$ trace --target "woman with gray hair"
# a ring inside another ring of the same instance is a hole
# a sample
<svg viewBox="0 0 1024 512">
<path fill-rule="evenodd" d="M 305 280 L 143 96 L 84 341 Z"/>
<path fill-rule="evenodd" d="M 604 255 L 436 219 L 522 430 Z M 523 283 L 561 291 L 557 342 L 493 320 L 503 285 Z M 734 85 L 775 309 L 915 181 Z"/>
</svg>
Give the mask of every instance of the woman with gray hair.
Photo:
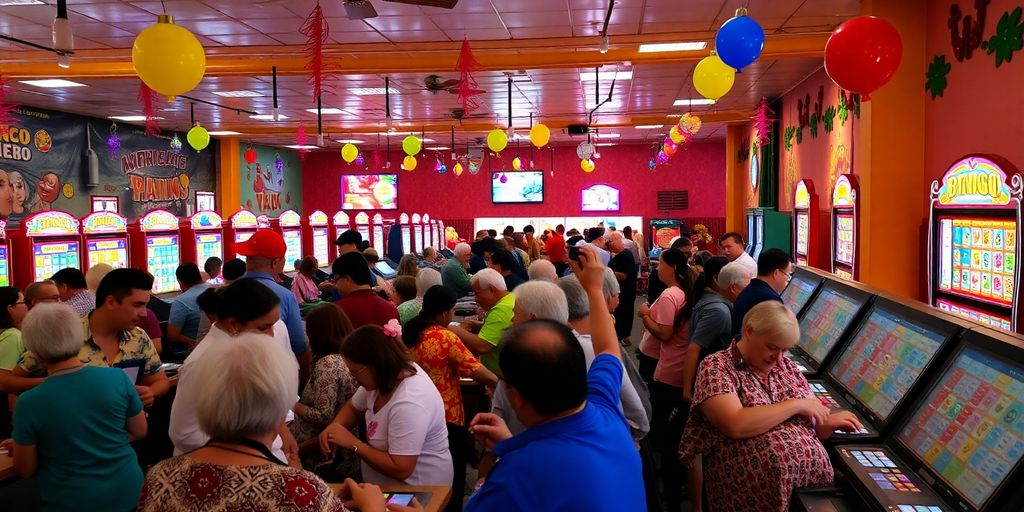
<svg viewBox="0 0 1024 512">
<path fill-rule="evenodd" d="M 48 376 L 40 385 L 20 395 L 14 420 L 13 441 L 14 467 L 24 479 L 38 474 L 43 510 L 76 510 L 85 505 L 94 510 L 129 511 L 136 507 L 143 476 L 130 442 L 145 437 L 148 428 L 142 405 L 133 383 L 121 368 L 88 366 L 79 360 L 83 334 L 80 317 L 68 306 L 61 304 L 40 304 L 29 312 L 22 323 L 22 337 L 25 347 L 36 355 L 46 368 Z"/>
<path fill-rule="evenodd" d="M 553 283 L 557 283 L 558 279 L 557 273 L 554 265 L 550 260 L 544 259 L 537 259 L 531 262 L 527 270 L 528 276 L 530 281 L 545 281 Z"/>
<path fill-rule="evenodd" d="M 143 512 L 171 510 L 182 511 L 253 509 L 257 510 L 346 511 L 345 506 L 326 483 L 310 472 L 288 466 L 271 451 L 272 444 L 285 421 L 285 412 L 294 402 L 294 391 L 298 386 L 298 368 L 294 357 L 283 347 L 265 334 L 247 332 L 232 339 L 211 346 L 192 368 L 190 377 L 204 389 L 218 392 L 195 393 L 194 402 L 199 424 L 211 440 L 200 448 L 157 464 L 148 472 L 138 509 Z M 357 486 L 350 478 L 345 486 L 359 510 L 379 512 L 385 510 L 384 498 L 377 489 Z"/>
</svg>

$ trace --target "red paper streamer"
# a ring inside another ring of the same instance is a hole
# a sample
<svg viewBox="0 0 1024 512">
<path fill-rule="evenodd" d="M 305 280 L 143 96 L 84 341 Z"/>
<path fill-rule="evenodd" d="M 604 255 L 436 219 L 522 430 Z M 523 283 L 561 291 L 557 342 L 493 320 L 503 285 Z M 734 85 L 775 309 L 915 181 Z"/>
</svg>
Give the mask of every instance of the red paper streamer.
<svg viewBox="0 0 1024 512">
<path fill-rule="evenodd" d="M 325 85 L 326 78 L 323 72 L 325 64 L 323 49 L 329 38 L 329 25 L 318 2 L 301 27 L 300 32 L 308 38 L 304 49 L 308 59 L 305 68 L 311 73 L 308 82 L 313 86 L 313 101 L 320 97 Z"/>
<path fill-rule="evenodd" d="M 479 63 L 475 58 L 470 47 L 468 39 L 464 38 L 457 64 L 457 69 L 460 73 L 460 81 L 458 87 L 458 96 L 461 103 L 465 116 L 469 116 L 472 112 L 480 107 L 479 102 L 473 97 L 487 92 L 480 89 L 477 82 L 471 73 L 478 71 L 481 67 Z"/>
<path fill-rule="evenodd" d="M 766 99 L 762 98 L 761 102 L 754 117 L 756 125 L 756 140 L 759 148 L 769 143 L 771 138 L 769 123 L 773 120 L 769 116 L 771 112 L 768 107 Z"/>
<path fill-rule="evenodd" d="M 307 145 L 307 135 L 304 126 L 300 125 L 299 124 L 295 137 L 296 146 L 300 147 L 299 152 L 301 160 L 304 160 L 308 150 L 303 147 Z"/>
<path fill-rule="evenodd" d="M 6 84 L 1 74 L 0 77 L 0 125 L 7 126 L 7 125 L 16 121 L 13 113 L 19 106 L 15 103 L 8 101 L 6 94 Z"/>
<path fill-rule="evenodd" d="M 154 99 L 154 92 L 145 83 L 140 81 L 140 85 L 137 98 L 142 105 L 145 118 L 145 134 L 152 136 L 160 133 L 160 128 L 156 119 L 156 109 Z"/>
</svg>

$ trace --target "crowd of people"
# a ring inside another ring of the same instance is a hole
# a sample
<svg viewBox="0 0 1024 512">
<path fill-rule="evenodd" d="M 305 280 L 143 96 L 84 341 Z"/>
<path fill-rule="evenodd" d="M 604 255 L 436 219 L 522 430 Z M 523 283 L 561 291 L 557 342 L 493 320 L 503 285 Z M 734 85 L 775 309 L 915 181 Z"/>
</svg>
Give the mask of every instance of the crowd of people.
<svg viewBox="0 0 1024 512">
<path fill-rule="evenodd" d="M 719 239 L 720 256 L 697 252 L 687 236 L 657 250 L 650 275 L 644 240 L 630 229 L 537 230 L 509 226 L 501 233 L 484 231 L 444 255 L 432 248 L 402 257 L 393 279 L 376 271 L 377 256 L 356 231 L 344 231 L 336 241 L 339 254 L 326 272 L 312 256 L 294 262 L 295 276 L 284 276 L 286 245 L 280 234 L 262 229 L 237 247 L 241 259 L 182 264 L 175 273 L 182 292 L 172 300 L 165 331 L 149 307 L 153 276 L 139 269 L 65 269 L 24 289 L 0 287 L 0 391 L 8 395 L 10 439 L 3 442 L 24 482 L 0 488 L 0 499 L 30 510 L 72 510 L 88 502 L 90 509 L 118 511 L 212 510 L 405 511 L 423 507 L 386 504 L 381 489 L 401 485 L 452 486 L 447 511 L 645 510 L 678 512 L 687 495 L 694 511 L 786 511 L 794 487 L 830 485 L 834 475 L 821 441 L 835 431 L 860 429 L 855 416 L 823 406 L 784 351 L 799 342 L 799 325 L 780 297 L 793 271 L 787 253 L 769 248 L 754 262 L 736 232 Z M 145 463 L 133 449 L 136 440 L 159 435 L 146 418 L 158 400 L 171 400 L 168 436 L 174 450 L 161 460 Z M 462 379 L 470 379 L 486 391 L 490 409 L 467 418 Z M 474 301 L 478 314 L 457 318 L 457 304 Z M 172 383 L 162 368 L 168 359 L 182 363 Z M 630 340 L 635 320 L 643 324 L 642 339 Z M 479 468 L 476 485 L 466 485 L 469 467 Z M 645 287 L 650 301 L 636 304 Z M 345 482 L 335 491 L 324 482 Z"/>
</svg>

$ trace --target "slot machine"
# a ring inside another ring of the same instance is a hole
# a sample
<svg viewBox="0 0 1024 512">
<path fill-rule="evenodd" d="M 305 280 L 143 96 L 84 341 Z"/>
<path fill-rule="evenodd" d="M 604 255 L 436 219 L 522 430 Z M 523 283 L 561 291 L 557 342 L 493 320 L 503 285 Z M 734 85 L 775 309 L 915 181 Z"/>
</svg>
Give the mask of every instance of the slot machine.
<svg viewBox="0 0 1024 512">
<path fill-rule="evenodd" d="M 238 258 L 244 261 L 245 257 L 237 253 L 235 247 L 239 244 L 249 239 L 258 228 L 258 221 L 256 215 L 247 210 L 240 210 L 231 217 L 229 223 L 225 228 L 225 236 L 227 244 L 227 249 L 224 257 L 228 259 Z"/>
<path fill-rule="evenodd" d="M 280 214 L 277 220 L 280 230 L 286 244 L 286 266 L 290 266 L 295 260 L 301 260 L 303 256 L 302 237 L 302 227 L 301 216 L 293 210 L 286 210 Z"/>
<path fill-rule="evenodd" d="M 377 212 L 372 219 L 372 239 L 368 241 L 382 259 L 385 257 L 385 225 L 384 220 L 381 214 Z"/>
<path fill-rule="evenodd" d="M 402 244 L 402 254 L 412 254 L 412 230 L 410 222 L 411 220 L 408 214 L 402 213 L 399 217 L 398 224 L 400 228 Z"/>
<path fill-rule="evenodd" d="M 370 216 L 365 212 L 359 212 L 355 217 L 355 226 L 356 230 L 361 236 L 363 241 L 369 243 L 371 242 L 371 235 Z"/>
<path fill-rule="evenodd" d="M 12 282 L 11 269 L 11 244 L 7 236 L 6 225 L 6 221 L 0 219 L 0 286 L 10 286 Z"/>
<path fill-rule="evenodd" d="M 819 266 L 818 255 L 819 231 L 819 212 L 818 199 L 812 180 L 804 179 L 796 183 L 793 204 L 794 217 L 793 222 L 793 245 L 792 249 L 795 263 L 801 266 Z"/>
<path fill-rule="evenodd" d="M 202 268 L 207 260 L 212 257 L 224 259 L 224 242 L 223 219 L 214 211 L 201 211 L 196 213 L 186 222 L 182 224 L 182 257 L 184 261 L 193 261 Z"/>
<path fill-rule="evenodd" d="M 18 280 L 17 286 L 23 288 L 32 282 L 48 279 L 59 270 L 70 267 L 81 269 L 81 246 L 80 225 L 78 219 L 66 212 L 53 210 L 41 212 L 22 220 L 23 234 L 27 242 L 15 244 L 17 269 L 16 276 Z"/>
<path fill-rule="evenodd" d="M 331 265 L 332 261 L 331 254 L 332 241 L 329 237 L 329 224 L 327 215 L 322 211 L 316 209 L 308 218 L 308 228 L 305 232 L 305 244 L 313 248 L 313 256 L 317 261 L 321 268 Z"/>
<path fill-rule="evenodd" d="M 832 242 L 831 246 L 832 272 L 842 278 L 856 281 L 859 277 L 859 262 L 858 258 L 859 248 L 859 185 L 856 177 L 851 174 L 842 174 L 837 179 L 832 194 Z"/>
<path fill-rule="evenodd" d="M 337 250 L 334 241 L 345 231 L 352 229 L 350 222 L 350 217 L 345 211 L 339 211 L 332 217 L 332 234 L 330 240 L 332 248 L 331 253 L 332 259 L 337 256 Z"/>
<path fill-rule="evenodd" d="M 163 210 L 153 210 L 142 217 L 133 231 L 132 243 L 133 247 L 132 254 L 135 268 L 144 269 L 154 276 L 152 294 L 161 294 L 178 291 L 180 289 L 176 276 L 176 270 L 180 263 L 180 254 L 179 219 L 175 215 Z"/>
<path fill-rule="evenodd" d="M 435 231 L 433 228 L 433 224 L 428 213 L 424 213 L 422 216 L 423 242 L 423 246 L 421 246 L 420 251 L 422 254 L 423 249 L 427 247 L 437 247 L 434 238 Z"/>
<path fill-rule="evenodd" d="M 788 253 L 792 252 L 791 238 L 792 222 L 787 214 L 777 211 L 773 208 L 765 208 L 760 207 L 748 209 L 748 220 L 753 219 L 753 231 L 752 235 L 753 245 L 753 250 L 750 254 L 756 261 L 763 250 L 771 248 L 778 248 Z M 748 223 L 748 232 L 752 226 Z"/>
<path fill-rule="evenodd" d="M 267 214 L 261 214 L 256 216 L 257 229 L 274 229 L 280 232 L 280 230 L 275 228 L 273 220 Z"/>
<path fill-rule="evenodd" d="M 865 287 L 848 284 L 832 279 L 827 279 L 820 287 L 817 293 L 804 307 L 799 319 L 800 325 L 800 340 L 797 346 L 788 351 L 787 355 L 807 377 L 817 376 L 822 372 L 841 347 L 843 341 L 856 326 L 857 322 L 873 299 L 874 294 Z"/>
<path fill-rule="evenodd" d="M 823 277 L 805 268 L 796 267 L 786 287 L 781 294 L 784 304 L 799 318 L 806 305 L 810 302 L 821 285 L 823 281 Z"/>
<path fill-rule="evenodd" d="M 415 212 L 410 219 L 412 225 L 414 246 L 412 250 L 416 253 L 421 253 L 424 246 L 424 237 L 422 219 L 421 215 Z"/>
<path fill-rule="evenodd" d="M 85 269 L 91 268 L 100 263 L 105 263 L 114 268 L 125 268 L 129 266 L 127 219 L 115 213 L 106 211 L 99 211 L 91 214 L 82 219 L 81 230 L 85 246 Z"/>
<path fill-rule="evenodd" d="M 1021 332 L 1024 324 L 1018 320 L 1020 243 L 1017 239 L 1020 232 L 1022 191 L 1024 178 L 1014 169 L 995 157 L 969 156 L 954 163 L 940 180 L 932 183 L 929 222 L 928 275 L 928 293 L 930 303 L 943 310 L 988 326 L 1012 332 Z"/>
</svg>

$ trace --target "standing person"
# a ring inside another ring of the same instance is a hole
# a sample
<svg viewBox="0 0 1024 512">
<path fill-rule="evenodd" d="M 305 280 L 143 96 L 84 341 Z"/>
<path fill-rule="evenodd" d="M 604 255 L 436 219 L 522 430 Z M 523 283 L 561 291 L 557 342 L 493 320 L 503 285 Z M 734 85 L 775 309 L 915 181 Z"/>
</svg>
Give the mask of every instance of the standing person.
<svg viewBox="0 0 1024 512">
<path fill-rule="evenodd" d="M 559 278 L 555 267 L 549 260 L 543 259 L 538 259 L 530 264 L 528 271 L 528 276 L 530 281 L 544 281 L 553 283 L 557 283 Z"/>
<path fill-rule="evenodd" d="M 390 320 L 399 318 L 399 313 L 396 306 L 391 302 L 382 298 L 371 289 L 370 278 L 371 273 L 364 256 L 360 253 L 352 252 L 338 257 L 332 264 L 332 271 L 336 278 L 336 284 L 343 297 L 334 303 L 344 311 L 356 329 L 368 324 L 374 324 L 380 326 L 387 324 Z"/>
<path fill-rule="evenodd" d="M 649 303 L 653 303 L 661 294 L 668 285 L 661 281 L 657 273 L 650 274 L 647 296 Z M 670 249 L 676 249 L 682 252 L 687 262 L 691 262 L 694 252 L 694 248 L 691 240 L 687 237 L 677 237 L 671 244 Z"/>
<path fill-rule="evenodd" d="M 45 280 L 32 283 L 25 289 L 25 303 L 29 309 L 33 308 L 35 305 L 43 303 L 57 303 L 60 299 L 59 291 L 55 283 L 51 280 Z"/>
<path fill-rule="evenodd" d="M 95 294 L 97 288 L 103 277 L 113 269 L 113 267 L 105 263 L 99 263 L 89 268 L 85 275 L 86 283 L 89 291 Z"/>
<path fill-rule="evenodd" d="M 486 313 L 483 321 L 466 320 L 460 325 L 452 328 L 462 341 L 480 360 L 490 370 L 501 377 L 498 360 L 503 334 L 511 325 L 514 314 L 515 298 L 507 289 L 504 278 L 497 271 L 487 268 L 475 274 L 472 279 L 475 301 Z"/>
<path fill-rule="evenodd" d="M 535 228 L 531 225 L 527 225 L 522 229 L 526 240 L 527 248 L 527 253 L 531 262 L 531 263 L 540 259 L 542 250 L 542 243 L 535 236 Z"/>
<path fill-rule="evenodd" d="M 454 292 L 442 286 L 433 286 L 425 295 L 422 310 L 405 325 L 402 339 L 410 350 L 413 361 L 426 371 L 437 388 L 444 402 L 450 449 L 454 468 L 452 496 L 445 511 L 458 512 L 462 507 L 466 483 L 466 466 L 469 461 L 468 438 L 459 377 L 468 377 L 492 389 L 497 385 L 497 377 L 479 362 L 447 326 L 454 319 L 454 310 L 457 297 Z"/>
<path fill-rule="evenodd" d="M 613 311 L 616 320 L 615 327 L 620 340 L 627 340 L 632 332 L 636 297 L 637 264 L 632 252 L 626 249 L 625 240 L 623 233 L 616 231 L 609 234 L 608 247 L 613 255 L 609 265 L 620 285 L 619 305 Z"/>
<path fill-rule="evenodd" d="M 623 241 L 625 247 L 633 256 L 639 268 L 642 258 L 641 254 L 642 250 L 638 244 L 633 239 L 633 231 L 631 226 L 625 226 L 622 231 L 624 239 Z"/>
<path fill-rule="evenodd" d="M 490 259 L 489 268 L 496 270 L 502 275 L 506 285 L 506 289 L 511 292 L 518 286 L 526 281 L 515 271 L 518 267 L 519 263 L 515 258 L 512 252 L 502 249 L 493 253 Z"/>
<path fill-rule="evenodd" d="M 568 257 L 565 236 L 565 226 L 559 223 L 544 245 L 544 251 L 547 255 L 548 259 L 555 265 L 557 275 L 562 276 L 568 267 Z"/>
<path fill-rule="evenodd" d="M 659 279 L 670 284 L 652 306 L 641 305 L 638 314 L 642 319 L 646 332 L 640 346 L 649 363 L 649 358 L 657 358 L 651 387 L 653 412 L 651 424 L 654 448 L 662 453 L 661 476 L 664 484 L 663 497 L 667 510 L 678 510 L 682 500 L 681 490 L 684 478 L 683 469 L 673 454 L 677 451 L 688 411 L 687 405 L 682 401 L 682 372 L 688 341 L 686 329 L 692 307 L 694 275 L 682 251 L 671 249 L 661 252 L 658 269 Z"/>
<path fill-rule="evenodd" d="M 97 306 L 96 297 L 88 288 L 87 282 L 84 275 L 80 269 L 69 267 L 60 270 L 53 275 L 51 279 L 57 286 L 60 296 L 61 302 L 67 304 L 82 317 L 84 317 Z"/>
<path fill-rule="evenodd" d="M 246 262 L 239 258 L 234 258 L 224 263 L 221 275 L 223 279 L 223 284 L 228 284 L 242 278 L 246 271 Z"/>
<path fill-rule="evenodd" d="M 751 278 L 755 278 L 758 274 L 758 266 L 756 261 L 746 252 L 743 238 L 739 233 L 733 232 L 728 232 L 720 237 L 719 244 L 723 256 L 729 259 L 730 262 L 738 262 L 748 269 Z"/>
<path fill-rule="evenodd" d="M 286 262 L 285 257 L 287 247 L 282 235 L 269 229 L 259 229 L 247 240 L 235 246 L 237 253 L 247 257 L 245 262 L 247 271 L 242 278 L 253 279 L 268 287 L 278 297 L 280 305 L 280 319 L 286 324 L 291 350 L 295 354 L 300 370 L 300 382 L 307 382 L 311 364 L 311 357 L 303 330 L 300 310 L 296 299 L 291 290 L 278 284 L 275 277 L 283 271 Z"/>
<path fill-rule="evenodd" d="M 751 280 L 747 286 L 735 301 L 732 314 L 732 328 L 733 336 L 739 336 L 744 317 L 753 307 L 762 302 L 767 301 L 783 302 L 781 295 L 792 275 L 792 262 L 788 255 L 780 249 L 774 248 L 763 251 L 759 257 L 757 265 L 757 277 Z"/>
<path fill-rule="evenodd" d="M 38 475 L 43 510 L 80 510 L 85 504 L 90 509 L 112 511 L 130 511 L 136 508 L 143 480 L 142 472 L 130 443 L 146 436 L 147 422 L 139 396 L 125 372 L 117 368 L 103 368 L 85 364 L 78 357 L 82 347 L 80 320 L 75 311 L 63 304 L 41 304 L 25 316 L 23 335 L 26 346 L 49 374 L 43 382 L 20 396 L 14 421 L 13 442 L 14 467 L 23 479 Z"/>
<path fill-rule="evenodd" d="M 218 286 L 225 283 L 221 275 L 221 271 L 223 266 L 223 260 L 218 257 L 214 256 L 208 258 L 204 263 L 204 270 L 208 277 L 206 283 L 214 286 Z"/>
<path fill-rule="evenodd" d="M 349 229 L 340 234 L 334 243 L 338 248 L 339 256 L 352 252 L 360 252 L 362 249 L 362 236 L 358 231 Z"/>
<path fill-rule="evenodd" d="M 177 280 L 182 292 L 172 300 L 167 326 L 167 339 L 172 347 L 176 345 L 181 348 L 190 349 L 194 347 L 198 341 L 197 335 L 202 314 L 196 301 L 197 297 L 210 286 L 203 281 L 198 266 L 190 262 L 179 265 L 175 272 Z"/>
<path fill-rule="evenodd" d="M 463 242 L 456 245 L 454 249 L 455 257 L 447 262 L 441 271 L 442 281 L 443 285 L 451 289 L 457 293 L 460 298 L 469 294 L 472 290 L 469 275 L 466 270 L 473 255 L 470 245 Z"/>
</svg>

